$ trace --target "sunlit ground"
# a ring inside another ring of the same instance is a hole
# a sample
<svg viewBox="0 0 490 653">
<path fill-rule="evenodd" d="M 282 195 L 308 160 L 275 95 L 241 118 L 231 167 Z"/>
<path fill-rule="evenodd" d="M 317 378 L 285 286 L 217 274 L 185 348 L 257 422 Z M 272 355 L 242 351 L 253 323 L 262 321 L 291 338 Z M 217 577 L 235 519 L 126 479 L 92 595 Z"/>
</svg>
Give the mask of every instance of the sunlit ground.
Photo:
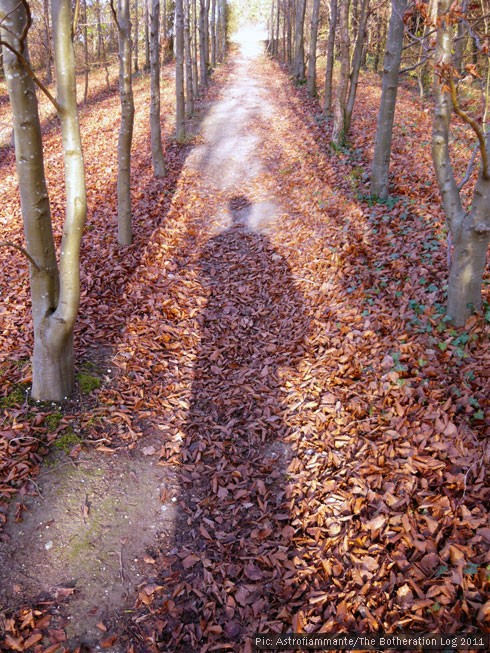
<svg viewBox="0 0 490 653">
<path fill-rule="evenodd" d="M 259 24 L 248 24 L 241 27 L 233 34 L 232 41 L 239 46 L 243 55 L 252 58 L 260 55 L 263 51 L 265 46 L 265 42 L 267 38 L 267 31 L 265 27 Z"/>
</svg>

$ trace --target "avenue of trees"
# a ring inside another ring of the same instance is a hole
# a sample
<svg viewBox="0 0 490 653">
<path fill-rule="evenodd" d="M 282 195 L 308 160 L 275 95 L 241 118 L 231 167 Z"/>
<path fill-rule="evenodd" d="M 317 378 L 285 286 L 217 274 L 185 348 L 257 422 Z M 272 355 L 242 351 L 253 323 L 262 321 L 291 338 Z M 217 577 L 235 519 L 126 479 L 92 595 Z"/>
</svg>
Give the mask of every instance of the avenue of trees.
<svg viewBox="0 0 490 653">
<path fill-rule="evenodd" d="M 389 195 L 389 164 L 398 85 L 401 77 L 408 75 L 416 79 L 420 95 L 434 101 L 434 123 L 432 141 L 433 162 L 448 226 L 448 249 L 450 261 L 447 311 L 454 324 L 462 326 L 472 311 L 481 306 L 482 281 L 490 236 L 490 181 L 488 163 L 490 140 L 487 121 L 490 80 L 488 29 L 490 17 L 490 2 L 483 0 L 477 2 L 444 0 L 392 0 L 386 3 L 370 0 L 273 0 L 269 22 L 269 53 L 287 65 L 297 83 L 306 85 L 310 95 L 316 96 L 320 82 L 324 87 L 323 111 L 332 119 L 332 144 L 336 147 L 347 146 L 361 68 L 370 69 L 381 74 L 382 88 L 371 173 L 371 194 L 384 201 Z M 469 163 L 468 172 L 460 183 L 456 181 L 450 155 L 451 127 L 453 113 L 471 128 L 474 141 L 474 155 Z M 478 167 L 478 179 L 468 206 L 463 205 L 460 188 L 469 181 L 474 167 Z M 463 106 L 475 95 L 479 96 L 481 111 L 464 111 Z M 326 58 L 324 80 L 317 79 L 317 58 L 320 54 Z M 336 85 L 333 73 L 335 61 L 338 71 Z"/>
<path fill-rule="evenodd" d="M 89 5 L 86 0 L 73 6 L 69 0 L 44 0 L 40 6 L 25 0 L 0 0 L 0 31 L 3 65 L 13 116 L 13 130 L 26 247 L 21 249 L 29 264 L 34 336 L 32 397 L 37 400 L 59 401 L 71 395 L 74 378 L 74 352 L 73 333 L 80 302 L 80 247 L 87 211 L 84 165 L 79 126 L 76 90 L 76 72 L 82 67 L 84 75 L 84 98 L 87 99 L 89 66 L 107 66 L 117 50 L 119 59 L 119 89 L 121 101 L 121 116 L 118 145 L 118 170 L 117 193 L 119 245 L 126 246 L 132 243 L 131 208 L 131 152 L 134 118 L 132 75 L 142 68 L 150 73 L 151 95 L 150 125 L 152 158 L 155 177 L 164 177 L 165 170 L 160 121 L 160 62 L 176 57 L 176 138 L 181 143 L 185 137 L 185 121 L 193 112 L 195 98 L 208 83 L 212 69 L 224 59 L 226 46 L 226 0 L 164 0 L 162 13 L 159 0 L 145 1 L 144 6 L 124 0 L 103 5 L 99 0 Z M 46 94 L 55 108 L 61 127 L 65 169 L 66 203 L 63 236 L 58 257 L 53 236 L 49 199 L 44 170 L 42 137 L 36 88 Z M 56 98 L 48 88 L 54 74 L 56 81 Z M 13 243 L 2 242 L 2 246 L 20 248 Z M 144 64 L 138 59 L 141 50 L 144 54 Z"/>
<path fill-rule="evenodd" d="M 175 60 L 176 141 L 183 143 L 186 137 L 186 120 L 193 115 L 196 99 L 208 83 L 213 69 L 225 59 L 229 10 L 226 0 L 79 0 L 74 5 L 68 0 L 0 0 L 0 30 L 3 64 L 14 120 L 14 137 L 25 238 L 24 253 L 30 269 L 34 338 L 32 398 L 42 400 L 61 400 L 71 393 L 74 374 L 73 334 L 80 298 L 79 267 L 81 237 L 87 210 L 83 161 L 77 111 L 75 73 L 82 73 L 85 101 L 88 95 L 89 71 L 92 67 L 106 68 L 118 59 L 121 114 L 118 148 L 118 239 L 121 246 L 131 245 L 131 152 L 134 116 L 132 81 L 135 74 L 146 74 L 151 88 L 150 126 L 152 159 L 155 177 L 162 178 L 166 173 L 161 130 L 160 85 L 161 65 Z M 388 198 L 390 150 L 399 80 L 411 76 L 421 96 L 430 98 L 434 105 L 433 161 L 449 231 L 450 270 L 448 288 L 448 314 L 456 326 L 463 326 L 468 316 L 481 305 L 482 282 L 490 236 L 490 174 L 488 164 L 490 142 L 486 124 L 490 81 L 488 31 L 490 0 L 416 0 L 272 0 L 267 8 L 269 27 L 268 53 L 288 67 L 296 84 L 305 84 L 312 97 L 322 88 L 323 110 L 331 126 L 333 148 L 348 147 L 357 91 L 363 68 L 380 74 L 382 87 L 371 172 L 371 194 L 380 201 Z M 43 162 L 43 150 L 37 99 L 38 92 L 46 93 L 55 108 L 61 125 L 65 163 L 66 204 L 63 237 L 58 255 L 54 244 Z M 451 127 L 455 119 L 466 122 L 474 138 L 474 153 L 463 181 L 456 181 L 450 155 Z M 462 201 L 461 189 L 477 168 L 478 176 L 469 206 Z M 466 108 L 469 95 L 481 97 L 481 113 Z M 49 91 L 55 78 L 56 92 Z M 259 14 L 265 3 L 258 3 Z"/>
</svg>

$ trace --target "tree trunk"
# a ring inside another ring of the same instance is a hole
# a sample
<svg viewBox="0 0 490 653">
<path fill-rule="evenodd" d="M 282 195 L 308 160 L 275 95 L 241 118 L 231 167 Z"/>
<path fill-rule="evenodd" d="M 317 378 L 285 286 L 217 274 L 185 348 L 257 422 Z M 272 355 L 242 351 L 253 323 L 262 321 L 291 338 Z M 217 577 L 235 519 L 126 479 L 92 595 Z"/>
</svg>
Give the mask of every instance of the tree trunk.
<svg viewBox="0 0 490 653">
<path fill-rule="evenodd" d="M 480 148 L 482 163 L 479 176 L 474 190 L 470 210 L 465 212 L 462 204 L 459 190 L 455 181 L 449 150 L 449 130 L 452 107 L 452 101 L 442 82 L 435 76 L 435 110 L 432 143 L 432 154 L 436 175 L 444 209 L 454 247 L 448 286 L 448 300 L 447 309 L 448 315 L 456 326 L 463 326 L 472 311 L 480 308 L 482 300 L 481 291 L 487 251 L 490 240 L 490 177 L 488 167 L 488 158 L 490 147 L 490 136 Z M 438 26 L 435 59 L 442 66 L 450 66 L 453 46 L 453 22 L 445 18 L 451 6 L 452 0 L 439 0 L 437 22 Z"/>
<path fill-rule="evenodd" d="M 388 32 L 387 44 L 383 67 L 382 93 L 378 116 L 374 154 L 371 172 L 371 194 L 382 199 L 387 199 L 389 192 L 389 165 L 391 154 L 392 135 L 398 86 L 400 64 L 403 44 L 404 28 L 403 17 L 407 7 L 407 0 L 392 0 L 392 8 Z"/>
<path fill-rule="evenodd" d="M 200 52 L 200 82 L 203 87 L 207 85 L 208 81 L 209 53 L 209 21 L 208 17 L 209 7 L 209 0 L 200 0 L 199 32 Z"/>
<path fill-rule="evenodd" d="M 327 116 L 331 116 L 332 94 L 332 81 L 334 61 L 335 39 L 337 24 L 337 7 L 338 5 L 337 0 L 331 0 L 330 7 L 330 15 L 329 32 L 327 46 L 326 68 L 325 79 L 324 111 Z"/>
<path fill-rule="evenodd" d="M 134 26 L 134 36 L 133 40 L 134 48 L 134 72 L 137 73 L 139 72 L 139 11 L 138 0 L 135 0 Z M 149 58 L 151 59 L 151 53 Z M 151 60 L 150 64 L 151 67 Z M 151 40 L 151 34 L 150 37 Z"/>
<path fill-rule="evenodd" d="M 185 104 L 184 81 L 184 27 L 183 0 L 176 0 L 175 17 L 176 66 L 176 137 L 178 142 L 182 143 L 185 138 Z"/>
<path fill-rule="evenodd" d="M 357 91 L 359 75 L 362 63 L 364 46 L 366 34 L 366 29 L 368 16 L 369 0 L 363 0 L 359 19 L 357 36 L 352 59 L 352 67 L 349 82 L 349 88 L 345 110 L 344 127 L 345 136 L 349 134 L 354 105 Z"/>
<path fill-rule="evenodd" d="M 160 42 L 159 35 L 160 13 L 160 0 L 151 0 L 150 17 L 150 88 L 151 92 L 150 107 L 150 124 L 152 160 L 155 177 L 160 178 L 164 177 L 166 173 L 162 146 L 162 142 L 160 118 Z"/>
<path fill-rule="evenodd" d="M 216 27 L 216 0 L 211 0 L 211 65 L 213 69 L 216 67 L 217 61 L 217 50 Z"/>
<path fill-rule="evenodd" d="M 89 76 L 89 67 L 88 44 L 88 27 L 87 4 L 87 0 L 83 0 L 82 6 L 83 8 L 83 34 L 84 56 L 84 103 L 87 103 L 88 98 Z"/>
<path fill-rule="evenodd" d="M 197 14 L 197 0 L 191 0 L 191 7 L 192 11 L 191 22 L 191 47 L 193 94 L 194 99 L 196 99 L 198 95 L 199 89 L 198 64 L 198 56 L 199 58 L 197 23 L 198 19 Z"/>
<path fill-rule="evenodd" d="M 127 246 L 132 243 L 131 206 L 131 174 L 131 152 L 134 118 L 134 105 L 131 74 L 131 32 L 129 0 L 119 0 L 118 7 L 119 57 L 119 82 L 121 106 L 121 121 L 118 139 L 118 176 L 117 185 L 118 207 L 118 241 L 120 245 Z"/>
<path fill-rule="evenodd" d="M 194 111 L 193 83 L 192 58 L 192 53 L 190 31 L 190 0 L 184 0 L 184 45 L 185 67 L 185 76 L 186 80 L 185 89 L 185 97 L 186 115 L 189 117 L 193 115 Z"/>
<path fill-rule="evenodd" d="M 306 7 L 306 0 L 297 0 L 296 11 L 295 29 L 294 62 L 294 77 L 299 82 L 305 81 L 305 70 L 304 35 L 304 26 Z"/>
<path fill-rule="evenodd" d="M 316 54 L 317 46 L 317 41 L 319 18 L 320 0 L 313 0 L 313 5 L 311 21 L 311 29 L 310 42 L 308 66 L 307 85 L 307 89 L 310 96 L 316 96 L 316 62 L 317 58 Z"/>
<path fill-rule="evenodd" d="M 332 134 L 332 141 L 334 145 L 341 146 L 345 144 L 346 132 L 345 118 L 346 102 L 349 79 L 350 65 L 350 48 L 349 25 L 349 14 L 350 0 L 344 0 L 340 3 L 339 20 L 340 44 L 340 72 L 334 106 L 334 118 Z"/>
<path fill-rule="evenodd" d="M 144 69 L 146 73 L 150 70 L 150 52 L 149 29 L 149 2 L 152 0 L 144 0 L 144 34 L 145 56 L 145 64 Z"/>
<path fill-rule="evenodd" d="M 51 84 L 53 80 L 52 76 L 53 60 L 53 56 L 51 40 L 50 15 L 49 12 L 49 0 L 43 0 L 43 10 L 44 14 L 43 17 L 44 23 L 45 39 L 44 46 L 46 50 L 46 69 L 45 84 Z"/>
</svg>

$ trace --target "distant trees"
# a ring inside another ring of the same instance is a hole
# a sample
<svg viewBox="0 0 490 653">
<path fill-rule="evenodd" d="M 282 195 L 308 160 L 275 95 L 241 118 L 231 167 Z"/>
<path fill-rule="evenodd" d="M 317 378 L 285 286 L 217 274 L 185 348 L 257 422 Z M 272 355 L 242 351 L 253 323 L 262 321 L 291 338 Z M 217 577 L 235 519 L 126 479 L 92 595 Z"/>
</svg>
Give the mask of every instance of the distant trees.
<svg viewBox="0 0 490 653">
<path fill-rule="evenodd" d="M 326 55 L 323 109 L 331 129 L 331 142 L 338 147 L 348 146 L 359 76 L 362 66 L 377 72 L 383 60 L 382 93 L 378 116 L 371 173 L 371 192 L 374 199 L 385 200 L 389 193 L 389 168 L 396 103 L 400 75 L 409 75 L 418 86 L 420 96 L 425 99 L 433 91 L 435 111 L 432 151 L 435 171 L 449 228 L 448 250 L 450 257 L 450 272 L 448 286 L 448 314 L 456 325 L 462 325 L 473 309 L 481 305 L 481 287 L 490 235 L 489 133 L 487 124 L 490 87 L 488 32 L 490 24 L 490 0 L 482 0 L 478 2 L 442 0 L 394 0 L 378 3 L 367 0 L 328 0 L 320 4 L 315 0 L 273 0 L 269 22 L 269 53 L 288 65 L 293 79 L 299 84 L 307 83 L 308 93 L 313 96 L 317 93 L 317 68 L 318 42 Z M 454 112 L 471 129 L 475 139 L 475 150 L 463 180 L 457 184 L 450 156 L 451 118 Z M 483 107 L 479 116 L 464 109 L 465 100 L 459 98 L 459 88 L 471 77 L 479 82 Z M 461 189 L 469 180 L 478 159 L 480 163 L 479 174 L 467 209 L 463 205 Z M 308 75 L 305 81 L 304 50 L 308 50 Z M 333 75 L 335 58 L 338 62 L 337 72 Z M 311 29 L 305 32 L 304 25 L 309 22 Z"/>
<path fill-rule="evenodd" d="M 51 14 L 46 13 L 49 0 L 31 0 L 37 6 L 34 18 L 27 0 L 0 0 L 0 40 L 4 68 L 13 116 L 16 158 L 26 247 L 10 242 L 1 242 L 0 247 L 11 247 L 21 251 L 29 264 L 34 334 L 32 397 L 38 400 L 59 401 L 71 395 L 74 378 L 74 351 L 73 334 L 80 301 L 80 246 L 87 211 L 84 166 L 78 120 L 75 76 L 77 56 L 80 70 L 84 72 L 84 99 L 88 100 L 88 75 L 90 66 L 96 64 L 106 68 L 108 86 L 108 56 L 114 53 L 118 40 L 121 117 L 118 144 L 118 241 L 122 246 L 132 243 L 131 205 L 131 151 L 134 114 L 132 87 L 132 62 L 138 63 L 137 48 L 139 36 L 135 26 L 142 21 L 148 36 L 151 93 L 150 124 L 152 156 L 156 177 L 166 174 L 161 137 L 160 98 L 160 0 L 133 4 L 136 25 L 132 26 L 130 0 L 119 0 L 116 8 L 113 0 L 88 2 L 81 0 L 73 14 L 70 0 L 51 0 Z M 182 1 L 164 0 L 164 42 L 172 43 L 172 33 L 176 28 L 176 51 L 189 62 L 187 87 L 188 113 L 192 114 L 194 93 L 198 90 L 191 75 L 197 66 L 198 53 L 203 51 L 207 82 L 214 62 L 219 63 L 225 55 L 226 35 L 226 0 L 213 0 L 209 19 L 209 0 L 205 0 L 206 17 L 203 23 L 196 1 L 185 0 L 187 32 L 185 54 L 180 45 L 184 27 Z M 44 172 L 42 139 L 35 85 L 47 95 L 55 108 L 60 122 L 65 166 L 66 211 L 58 265 L 51 221 L 50 207 Z M 178 110 L 177 138 L 183 140 L 185 115 Z M 51 83 L 53 58 L 56 78 L 56 99 L 47 85 Z M 27 45 L 27 35 L 34 41 L 32 58 Z M 44 83 L 40 81 L 39 70 L 44 71 Z M 208 33 L 202 32 L 202 24 L 207 25 Z M 211 42 L 211 64 L 208 58 Z M 196 31 L 200 22 L 201 32 Z"/>
</svg>

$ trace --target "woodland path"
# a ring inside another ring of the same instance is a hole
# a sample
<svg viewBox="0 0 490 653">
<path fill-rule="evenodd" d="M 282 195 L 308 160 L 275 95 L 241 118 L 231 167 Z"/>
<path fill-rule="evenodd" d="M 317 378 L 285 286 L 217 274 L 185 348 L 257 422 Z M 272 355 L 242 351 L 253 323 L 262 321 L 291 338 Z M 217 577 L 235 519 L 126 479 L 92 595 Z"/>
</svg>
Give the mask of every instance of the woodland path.
<svg viewBox="0 0 490 653">
<path fill-rule="evenodd" d="M 257 632 L 394 632 L 401 623 L 406 631 L 461 632 L 471 630 L 489 614 L 485 568 L 489 535 L 483 462 L 488 455 L 478 434 L 479 422 L 461 420 L 464 396 L 451 393 L 451 385 L 466 388 L 476 363 L 470 356 L 454 366 L 449 335 L 441 349 L 431 340 L 435 286 L 444 275 L 445 253 L 438 245 L 424 205 L 399 202 L 390 207 L 361 202 L 360 150 L 331 155 L 324 120 L 271 60 L 243 34 L 241 50 L 215 73 L 200 130 L 183 166 L 175 169 L 176 189 L 161 189 L 144 160 L 136 163 L 137 193 L 146 199 L 135 207 L 136 234 L 145 232 L 131 249 L 101 256 L 98 242 L 86 246 L 94 266 L 85 280 L 93 301 L 82 305 L 78 341 L 86 351 L 98 337 L 108 350 L 104 366 L 109 369 L 92 415 L 81 424 L 91 438 L 106 437 L 104 448 L 85 448 L 74 461 L 44 469 L 37 481 L 43 496 L 32 502 L 20 525 L 11 518 L 1 554 L 7 552 L 11 577 L 0 576 L 3 603 L 21 598 L 51 612 L 51 643 L 66 632 L 73 651 L 77 642 L 116 653 L 206 653 L 216 650 L 251 653 L 251 636 Z M 484 347 L 480 346 L 481 367 L 472 393 L 483 403 Z M 38 602 L 40 589 L 59 589 L 55 604 Z M 370 109 L 374 101 L 368 90 L 362 102 Z M 364 143 L 371 133 L 364 126 L 358 140 Z M 475 319 L 475 341 L 484 336 Z M 132 265 L 129 281 L 120 273 Z"/>
</svg>

